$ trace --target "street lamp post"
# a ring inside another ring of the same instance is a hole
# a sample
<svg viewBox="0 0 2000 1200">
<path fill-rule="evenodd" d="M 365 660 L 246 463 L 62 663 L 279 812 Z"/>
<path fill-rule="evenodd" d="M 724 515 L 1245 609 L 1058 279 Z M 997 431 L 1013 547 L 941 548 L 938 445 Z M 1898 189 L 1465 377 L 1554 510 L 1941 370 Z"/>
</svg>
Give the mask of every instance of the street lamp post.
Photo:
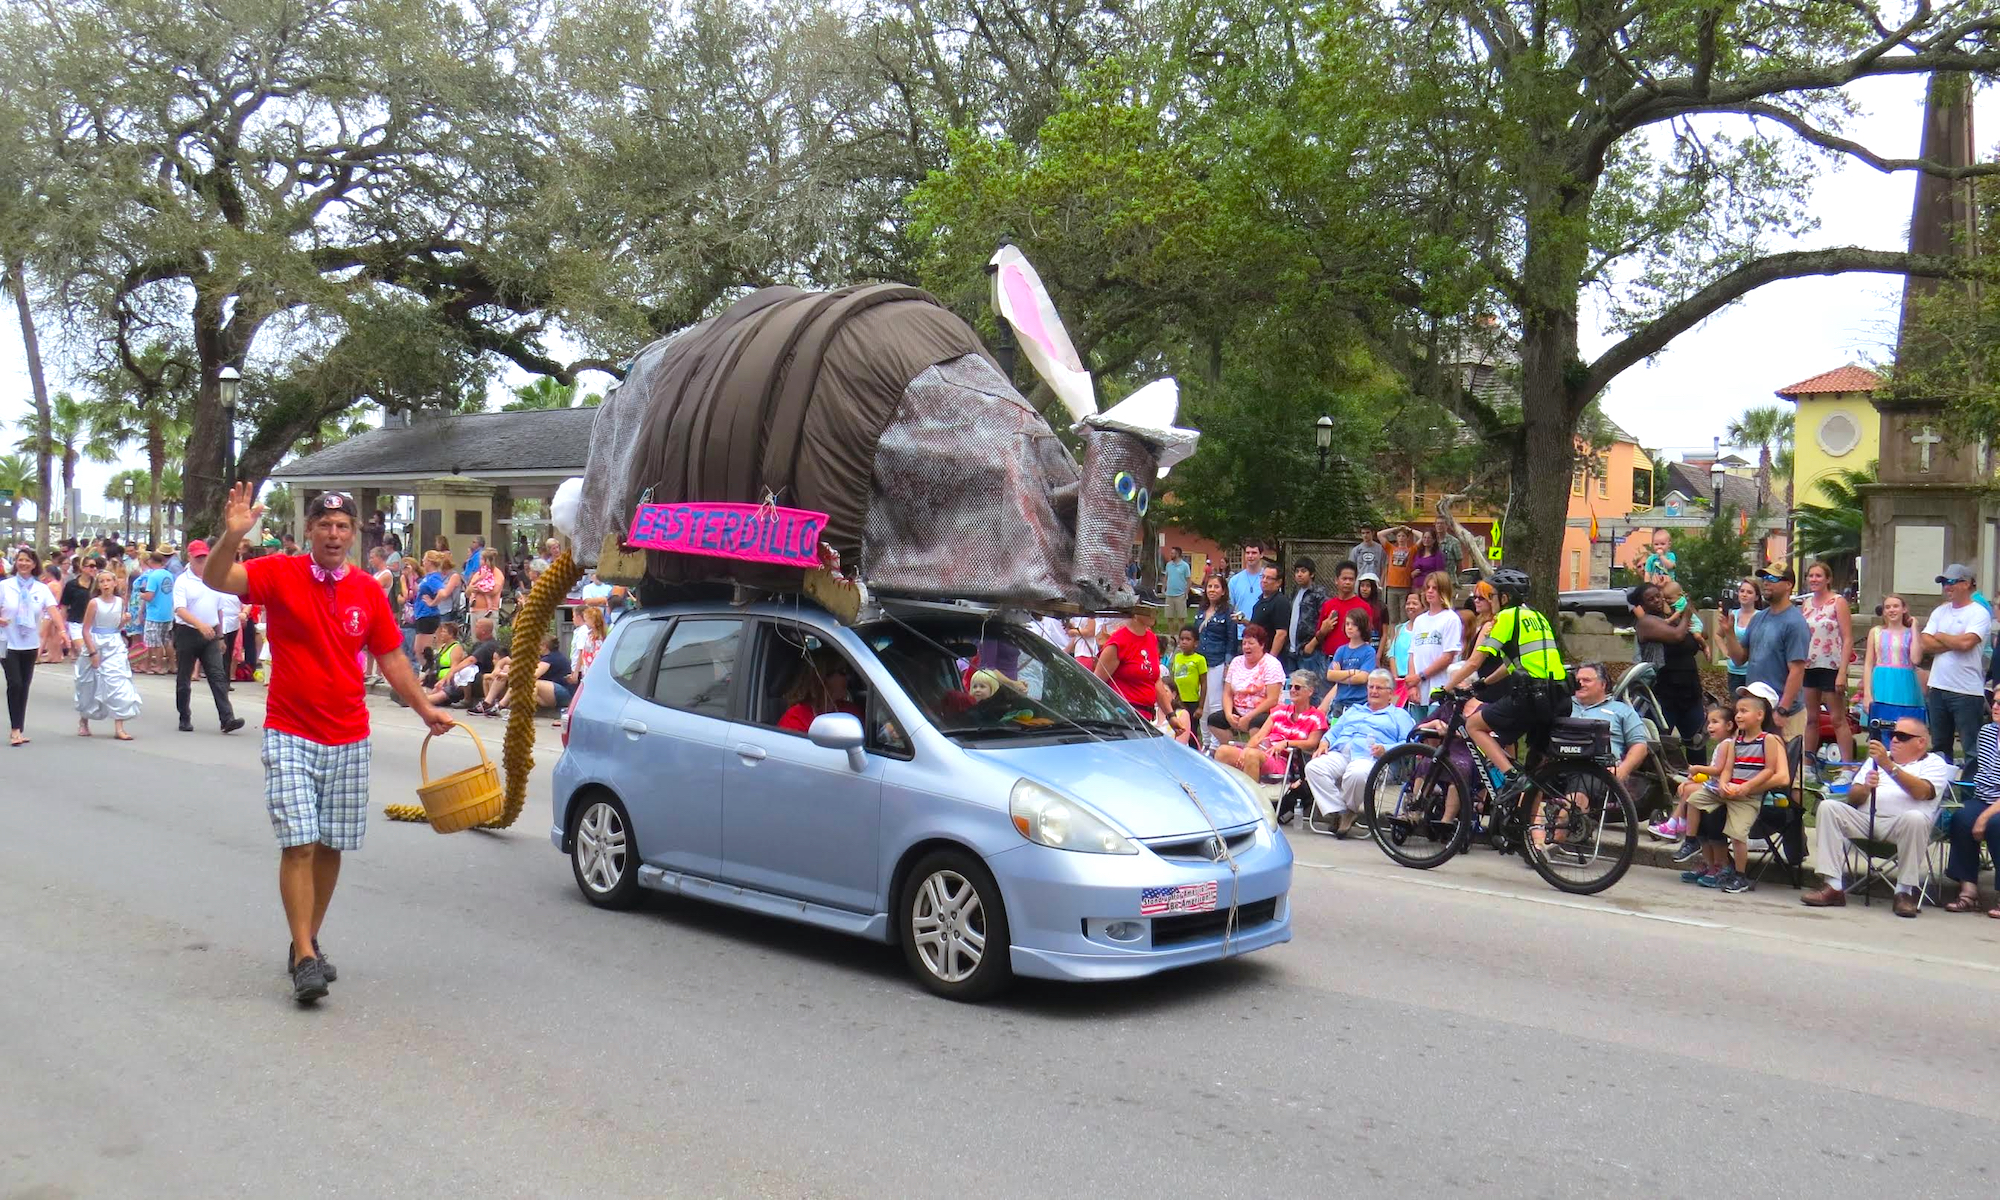
<svg viewBox="0 0 2000 1200">
<path fill-rule="evenodd" d="M 1331 416 L 1322 414 L 1315 423 L 1314 436 L 1315 444 L 1318 452 L 1319 468 L 1322 472 L 1326 467 L 1333 434 L 1334 423 Z"/>
<path fill-rule="evenodd" d="M 125 511 L 125 531 L 124 543 L 129 546 L 132 539 L 131 529 L 133 501 L 135 487 L 133 479 L 128 476 L 123 483 Z"/>
<path fill-rule="evenodd" d="M 226 486 L 233 486 L 236 481 L 236 408 L 240 384 L 240 373 L 232 366 L 224 366 L 218 375 L 218 389 L 225 419 L 225 451 L 224 474 Z"/>
<path fill-rule="evenodd" d="M 1727 473 L 1726 469 L 1719 460 L 1712 463 L 1710 469 L 1712 488 L 1712 512 L 1716 519 L 1720 518 L 1722 482 Z"/>
</svg>

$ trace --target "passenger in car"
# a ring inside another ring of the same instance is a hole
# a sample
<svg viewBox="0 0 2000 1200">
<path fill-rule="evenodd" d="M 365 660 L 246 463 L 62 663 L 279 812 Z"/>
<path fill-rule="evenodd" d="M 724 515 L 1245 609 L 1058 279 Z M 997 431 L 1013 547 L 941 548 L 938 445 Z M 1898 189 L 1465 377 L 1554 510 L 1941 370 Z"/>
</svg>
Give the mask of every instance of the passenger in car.
<svg viewBox="0 0 2000 1200">
<path fill-rule="evenodd" d="M 851 667 L 838 656 L 823 653 L 807 656 L 782 699 L 788 705 L 778 722 L 778 728 L 803 734 L 807 732 L 814 718 L 829 712 L 844 712 L 859 717 L 863 715 L 861 708 L 849 698 Z"/>
</svg>

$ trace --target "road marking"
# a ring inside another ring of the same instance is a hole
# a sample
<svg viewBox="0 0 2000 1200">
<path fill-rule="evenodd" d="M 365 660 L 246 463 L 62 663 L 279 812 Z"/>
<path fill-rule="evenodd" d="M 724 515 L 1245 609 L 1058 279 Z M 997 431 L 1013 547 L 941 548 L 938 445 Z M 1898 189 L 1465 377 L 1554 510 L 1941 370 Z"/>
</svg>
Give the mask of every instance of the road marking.
<svg viewBox="0 0 2000 1200">
<path fill-rule="evenodd" d="M 1718 931 L 1801 946 L 2000 975 L 1999 964 L 1761 929 L 1705 919 L 1643 912 L 1612 905 L 1559 896 L 1539 896 L 1473 885 L 1453 883 L 1412 872 L 1394 873 L 1295 859 L 1295 865 L 1367 879 L 1390 881 L 1435 889 L 1566 909 Z"/>
</svg>

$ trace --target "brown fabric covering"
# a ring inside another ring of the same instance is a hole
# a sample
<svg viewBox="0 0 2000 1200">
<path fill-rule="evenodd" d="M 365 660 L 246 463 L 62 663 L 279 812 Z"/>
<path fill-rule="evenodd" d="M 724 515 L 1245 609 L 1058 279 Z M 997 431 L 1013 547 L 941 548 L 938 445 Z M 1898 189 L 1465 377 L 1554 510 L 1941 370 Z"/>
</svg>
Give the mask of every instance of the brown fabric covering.
<svg viewBox="0 0 2000 1200">
<path fill-rule="evenodd" d="M 625 512 L 650 489 L 653 502 L 702 500 L 760 503 L 769 494 L 778 504 L 826 512 L 830 519 L 822 537 L 851 567 L 860 553 L 876 445 L 911 380 L 933 364 L 986 351 L 971 328 L 921 289 L 883 283 L 814 294 L 791 288 L 764 288 L 670 344 L 648 397 L 630 397 L 646 406 Z M 743 582 L 779 586 L 796 584 L 798 571 L 649 551 L 649 574 L 662 581 L 686 582 L 728 575 Z"/>
</svg>

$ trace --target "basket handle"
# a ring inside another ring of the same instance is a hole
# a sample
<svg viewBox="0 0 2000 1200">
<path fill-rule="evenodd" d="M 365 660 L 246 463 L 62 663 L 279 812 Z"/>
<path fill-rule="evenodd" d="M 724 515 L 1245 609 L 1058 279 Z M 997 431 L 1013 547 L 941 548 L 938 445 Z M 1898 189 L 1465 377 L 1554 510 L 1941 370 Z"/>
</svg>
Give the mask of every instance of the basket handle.
<svg viewBox="0 0 2000 1200">
<path fill-rule="evenodd" d="M 466 731 L 473 739 L 481 757 L 482 765 L 491 767 L 491 761 L 477 732 L 470 726 L 462 722 L 453 721 L 453 726 Z M 420 749 L 420 773 L 423 783 L 428 784 L 430 780 L 427 764 L 428 745 L 438 735 L 428 732 Z"/>
</svg>

